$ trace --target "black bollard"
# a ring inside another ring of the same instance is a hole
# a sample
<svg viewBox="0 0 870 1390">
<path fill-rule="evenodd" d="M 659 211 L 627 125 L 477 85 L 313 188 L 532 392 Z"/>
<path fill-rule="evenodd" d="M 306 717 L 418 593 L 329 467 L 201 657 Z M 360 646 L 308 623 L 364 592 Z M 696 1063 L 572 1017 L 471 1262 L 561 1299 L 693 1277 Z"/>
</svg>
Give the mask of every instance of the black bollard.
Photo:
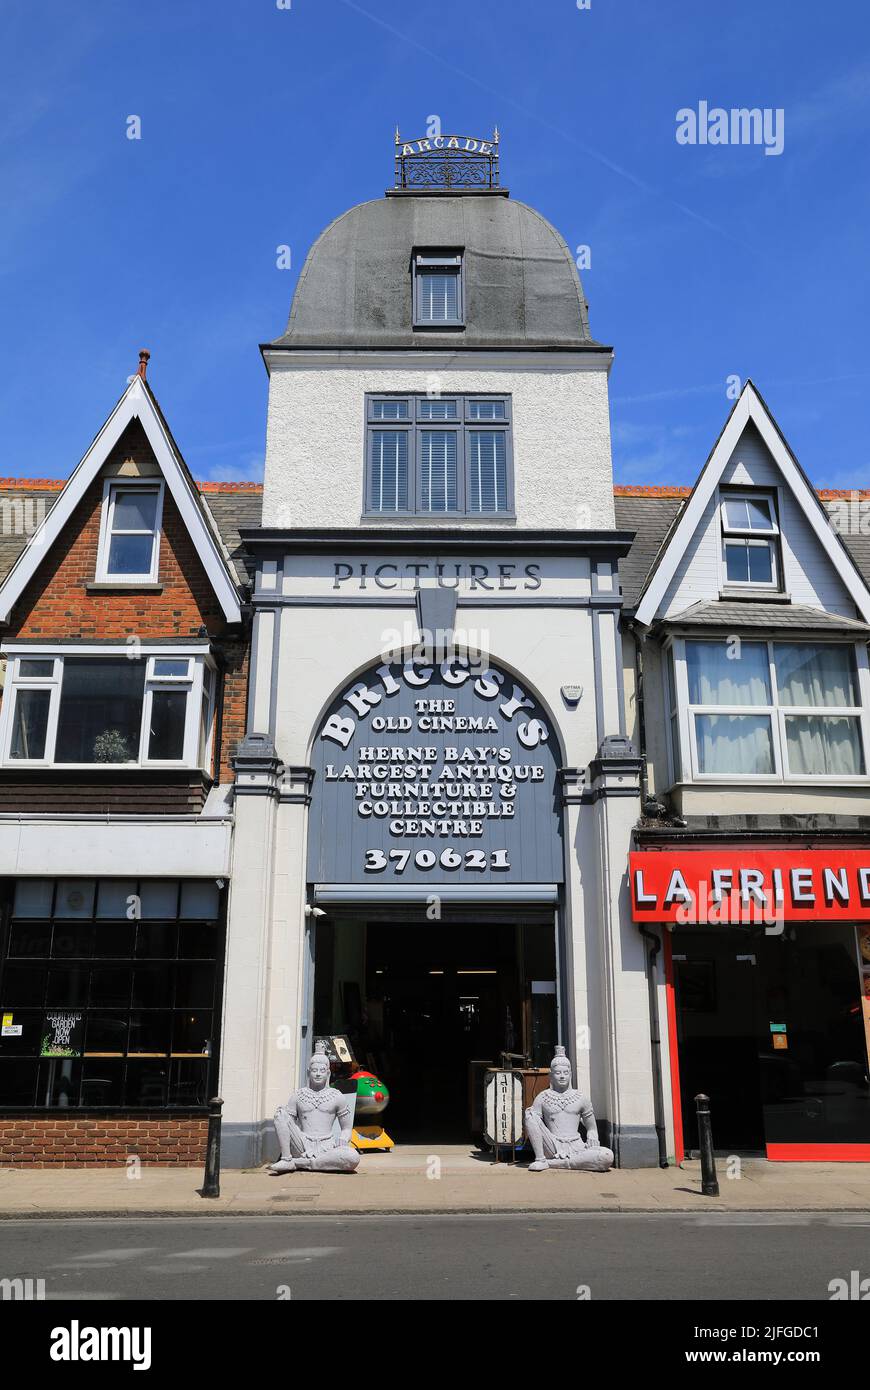
<svg viewBox="0 0 870 1390">
<path fill-rule="evenodd" d="M 220 1152 L 222 1099 L 215 1097 L 209 1103 L 209 1118 L 204 1180 L 200 1193 L 202 1198 L 218 1198 L 220 1194 Z"/>
<path fill-rule="evenodd" d="M 709 1096 L 701 1093 L 695 1097 L 697 1118 L 702 1180 L 702 1194 L 708 1196 L 719 1196 L 719 1191 L 713 1146 Z"/>
</svg>

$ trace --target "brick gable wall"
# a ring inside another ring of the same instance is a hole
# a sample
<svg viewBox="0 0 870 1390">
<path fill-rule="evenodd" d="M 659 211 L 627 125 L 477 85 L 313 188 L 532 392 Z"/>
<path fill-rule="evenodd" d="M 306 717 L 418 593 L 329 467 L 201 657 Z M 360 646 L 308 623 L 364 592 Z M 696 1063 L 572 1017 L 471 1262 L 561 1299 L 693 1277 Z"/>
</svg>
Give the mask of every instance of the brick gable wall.
<svg viewBox="0 0 870 1390">
<path fill-rule="evenodd" d="M 160 592 L 131 589 L 94 592 L 87 587 L 95 581 L 104 481 L 103 475 L 91 485 L 15 607 L 6 635 L 7 639 L 66 639 L 121 641 L 136 635 L 140 640 L 196 638 L 203 624 L 215 642 L 223 668 L 223 736 L 219 753 L 219 780 L 232 781 L 229 758 L 244 729 L 247 692 L 248 634 L 228 633 L 223 615 L 198 554 L 169 491 L 164 489 L 159 575 Z M 107 462 L 115 466 L 130 458 L 139 464 L 153 464 L 153 455 L 141 425 L 135 421 L 126 429 Z"/>
</svg>

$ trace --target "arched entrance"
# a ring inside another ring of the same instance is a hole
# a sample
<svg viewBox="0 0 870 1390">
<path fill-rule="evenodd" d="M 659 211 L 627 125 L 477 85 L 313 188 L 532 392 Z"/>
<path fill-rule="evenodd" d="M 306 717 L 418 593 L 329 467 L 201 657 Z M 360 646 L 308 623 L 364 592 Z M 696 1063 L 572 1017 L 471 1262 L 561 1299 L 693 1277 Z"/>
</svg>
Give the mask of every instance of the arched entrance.
<svg viewBox="0 0 870 1390">
<path fill-rule="evenodd" d="M 319 722 L 312 749 L 313 778 L 308 840 L 309 900 L 316 904 L 312 1037 L 344 1037 L 357 1062 L 386 1081 L 392 1095 L 386 1125 L 397 1141 L 469 1140 L 478 1129 L 481 1073 L 507 1052 L 540 1066 L 548 1061 L 558 1037 L 557 909 L 563 870 L 562 825 L 558 781 L 560 755 L 557 735 L 539 700 L 509 672 L 457 656 L 441 663 L 381 662 L 347 683 Z"/>
</svg>

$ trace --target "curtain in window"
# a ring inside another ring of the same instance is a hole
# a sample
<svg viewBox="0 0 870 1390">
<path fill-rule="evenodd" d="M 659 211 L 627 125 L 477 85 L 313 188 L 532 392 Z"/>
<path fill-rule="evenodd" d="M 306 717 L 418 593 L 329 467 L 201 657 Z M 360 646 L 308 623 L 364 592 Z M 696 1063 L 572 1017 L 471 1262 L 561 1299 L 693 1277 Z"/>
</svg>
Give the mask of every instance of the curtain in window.
<svg viewBox="0 0 870 1390">
<path fill-rule="evenodd" d="M 742 774 L 765 774 L 774 772 L 771 726 L 769 716 L 723 714 L 719 715 L 695 715 L 695 722 L 699 771 L 703 773 Z"/>
<path fill-rule="evenodd" d="M 491 512 L 507 509 L 507 498 L 506 438 L 503 431 L 475 431 L 469 433 L 469 511 Z"/>
<path fill-rule="evenodd" d="M 858 722 L 856 718 L 827 716 L 785 716 L 786 736 L 789 771 L 794 774 L 851 776 L 864 774 L 864 764 Z"/>
<path fill-rule="evenodd" d="M 458 506 L 457 485 L 457 434 L 452 431 L 423 431 L 421 437 L 421 487 L 420 510 L 427 512 L 456 511 Z"/>
<path fill-rule="evenodd" d="M 777 643 L 773 646 L 780 705 L 847 707 L 857 705 L 852 647 L 829 645 L 814 645 L 802 643 Z"/>
<path fill-rule="evenodd" d="M 771 699 L 767 647 L 762 643 L 693 642 L 686 641 L 686 656 L 690 704 L 707 705 L 771 705 Z"/>
<path fill-rule="evenodd" d="M 385 431 L 375 430 L 372 437 L 370 496 L 370 509 L 377 511 L 402 511 L 408 508 L 408 434 L 404 431 Z"/>
</svg>

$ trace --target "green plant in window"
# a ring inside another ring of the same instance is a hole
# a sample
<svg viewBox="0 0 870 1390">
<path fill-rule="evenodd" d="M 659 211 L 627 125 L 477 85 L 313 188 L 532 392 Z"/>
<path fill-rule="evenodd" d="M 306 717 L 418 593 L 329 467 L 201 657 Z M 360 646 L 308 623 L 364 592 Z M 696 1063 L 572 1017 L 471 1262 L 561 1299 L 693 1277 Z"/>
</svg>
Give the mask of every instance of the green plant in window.
<svg viewBox="0 0 870 1390">
<path fill-rule="evenodd" d="M 95 737 L 93 749 L 94 761 L 104 763 L 117 763 L 131 761 L 133 757 L 127 737 L 117 729 L 109 728 Z"/>
</svg>

